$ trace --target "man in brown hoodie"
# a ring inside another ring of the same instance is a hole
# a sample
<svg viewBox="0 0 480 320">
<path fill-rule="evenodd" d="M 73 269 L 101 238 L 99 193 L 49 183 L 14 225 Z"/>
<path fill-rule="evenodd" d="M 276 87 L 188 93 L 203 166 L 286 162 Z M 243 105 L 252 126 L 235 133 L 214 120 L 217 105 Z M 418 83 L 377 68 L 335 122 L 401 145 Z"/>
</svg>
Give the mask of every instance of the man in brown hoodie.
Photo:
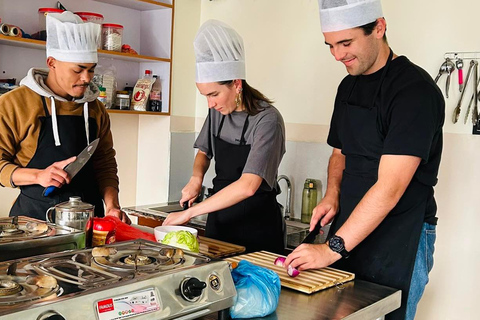
<svg viewBox="0 0 480 320">
<path fill-rule="evenodd" d="M 91 82 L 98 59 L 97 54 L 97 42 L 100 35 L 99 26 L 91 23 L 85 23 L 77 16 L 68 11 L 61 14 L 48 14 L 47 19 L 47 69 L 32 68 L 21 82 L 21 87 L 1 96 L 0 103 L 0 184 L 5 187 L 20 187 L 21 191 L 10 212 L 10 216 L 23 215 L 45 220 L 45 213 L 48 208 L 69 199 L 70 196 L 81 196 L 82 200 L 95 206 L 95 216 L 113 215 L 130 224 L 129 218 L 120 209 L 118 198 L 118 176 L 109 117 L 103 105 L 97 100 L 98 88 Z M 90 142 L 100 137 L 99 145 L 92 157 L 73 179 L 63 170 Z M 44 187 L 57 186 L 56 190 L 50 197 L 43 196 Z M 104 213 L 104 200 L 106 209 Z"/>
</svg>

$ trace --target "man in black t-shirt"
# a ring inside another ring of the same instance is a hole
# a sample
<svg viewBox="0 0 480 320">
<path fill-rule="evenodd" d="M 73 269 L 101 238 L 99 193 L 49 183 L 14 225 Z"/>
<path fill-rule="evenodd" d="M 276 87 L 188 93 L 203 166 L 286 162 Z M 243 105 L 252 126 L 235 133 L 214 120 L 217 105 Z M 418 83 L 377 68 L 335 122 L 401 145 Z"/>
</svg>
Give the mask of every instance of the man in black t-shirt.
<svg viewBox="0 0 480 320">
<path fill-rule="evenodd" d="M 336 60 L 344 64 L 349 74 L 339 85 L 327 143 L 334 148 L 329 162 L 327 191 L 324 198 L 313 211 L 310 230 L 319 222 L 323 226 L 333 220 L 327 243 L 318 245 L 303 244 L 287 257 L 285 263 L 301 270 L 325 267 L 329 265 L 355 273 L 355 277 L 402 290 L 402 304 L 400 308 L 388 315 L 386 319 L 413 319 L 417 304 L 428 281 L 428 274 L 433 265 L 433 248 L 435 239 L 436 205 L 432 189 L 436 183 L 442 148 L 442 128 L 445 116 L 443 96 L 431 77 L 422 69 L 412 63 L 405 57 L 395 55 L 386 41 L 386 22 L 383 17 L 380 0 L 363 0 L 351 1 L 348 5 L 336 0 L 319 0 L 322 29 L 327 44 Z"/>
</svg>

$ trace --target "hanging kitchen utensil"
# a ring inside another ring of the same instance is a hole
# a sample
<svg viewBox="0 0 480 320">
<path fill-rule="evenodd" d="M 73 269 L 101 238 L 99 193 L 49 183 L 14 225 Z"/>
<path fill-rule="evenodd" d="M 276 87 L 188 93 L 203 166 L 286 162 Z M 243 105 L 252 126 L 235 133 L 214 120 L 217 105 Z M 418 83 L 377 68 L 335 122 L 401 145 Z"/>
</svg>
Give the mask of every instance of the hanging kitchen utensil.
<svg viewBox="0 0 480 320">
<path fill-rule="evenodd" d="M 447 74 L 447 76 L 445 94 L 448 99 L 449 95 L 449 91 L 450 81 L 451 75 L 455 69 L 455 65 L 451 60 L 450 58 L 446 58 L 444 62 L 441 66 L 439 70 L 439 72 L 435 80 L 436 84 L 437 83 L 442 74 Z"/>
<path fill-rule="evenodd" d="M 456 66 L 458 71 L 458 77 L 459 91 L 462 92 L 464 87 L 463 82 L 463 59 L 459 58 L 456 62 Z"/>
<path fill-rule="evenodd" d="M 472 98 L 471 96 L 470 101 L 468 104 L 467 111 L 465 114 L 465 118 L 463 119 L 463 123 L 466 124 L 468 119 L 469 113 L 470 115 L 470 110 L 472 106 L 473 101 L 475 98 L 475 93 L 479 91 L 478 85 L 480 81 L 480 80 L 477 75 L 477 77 L 476 78 L 474 73 L 473 78 L 474 76 L 474 89 L 473 87 L 474 92 L 472 94 Z M 473 113 L 472 115 L 472 121 L 473 119 Z M 474 72 L 475 74 L 475 69 Z M 478 65 L 478 62 L 477 63 Z"/>
<path fill-rule="evenodd" d="M 461 105 L 465 91 L 464 89 L 461 93 L 459 100 L 455 108 L 452 116 L 452 120 L 454 124 L 458 121 L 461 110 Z M 467 74 L 464 85 L 467 87 L 468 82 L 470 78 L 471 72 L 473 68 L 475 65 L 475 61 L 471 59 L 469 68 Z"/>
<path fill-rule="evenodd" d="M 435 79 L 435 83 L 437 83 L 442 74 L 446 73 L 446 62 L 447 61 L 443 62 Z"/>
<path fill-rule="evenodd" d="M 79 172 L 90 158 L 95 151 L 99 141 L 99 138 L 97 138 L 86 147 L 77 157 L 75 161 L 67 165 L 64 169 L 69 175 L 71 179 Z M 50 186 L 44 189 L 43 196 L 48 196 L 57 188 L 54 186 Z"/>
<path fill-rule="evenodd" d="M 474 126 L 476 126 L 478 121 L 478 93 L 477 89 L 478 85 L 478 61 L 475 60 L 474 79 L 474 107 L 472 113 L 472 122 Z"/>
</svg>

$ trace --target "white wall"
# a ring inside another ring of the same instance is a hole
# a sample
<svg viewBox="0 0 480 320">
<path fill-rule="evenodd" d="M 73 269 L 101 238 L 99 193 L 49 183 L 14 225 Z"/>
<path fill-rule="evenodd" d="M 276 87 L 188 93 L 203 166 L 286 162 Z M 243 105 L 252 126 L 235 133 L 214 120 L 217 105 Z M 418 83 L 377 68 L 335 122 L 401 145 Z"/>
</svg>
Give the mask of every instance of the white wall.
<svg viewBox="0 0 480 320">
<path fill-rule="evenodd" d="M 121 186 L 121 200 L 123 205 L 140 204 L 138 200 L 164 199 L 162 195 L 168 176 L 149 177 L 145 166 L 138 175 L 132 168 L 143 168 L 133 151 L 148 154 L 149 145 L 142 142 L 137 125 L 146 127 L 146 133 L 168 135 L 168 130 L 178 132 L 198 131 L 207 112 L 205 98 L 195 93 L 194 74 L 193 38 L 201 22 L 211 18 L 223 20 L 234 27 L 244 38 L 247 57 L 247 78 L 249 83 L 274 99 L 286 122 L 288 145 L 286 160 L 282 165 L 282 173 L 293 174 L 298 186 L 308 173 L 291 170 L 294 164 L 303 163 L 314 168 L 308 172 L 314 178 L 325 179 L 326 153 L 325 141 L 337 85 L 346 73 L 342 65 L 334 61 L 323 41 L 318 19 L 317 0 L 176 0 L 173 61 L 172 110 L 170 125 L 160 119 L 156 125 L 145 119 L 137 121 L 135 116 L 112 115 L 112 127 L 117 148 Z M 471 125 L 451 124 L 450 119 L 458 94 L 452 77 L 451 98 L 447 101 L 444 151 L 436 194 L 439 220 L 434 269 L 431 274 L 431 281 L 419 306 L 417 319 L 477 319 L 475 307 L 475 290 L 480 282 L 477 272 L 480 256 L 479 241 L 475 238 L 476 228 L 480 223 L 478 212 L 476 182 L 480 180 L 480 170 L 476 164 L 480 154 L 480 137 L 470 135 Z M 480 51 L 476 21 L 480 3 L 475 0 L 461 0 L 454 2 L 446 0 L 383 0 L 384 13 L 387 20 L 389 42 L 396 54 L 403 54 L 435 76 L 446 51 Z M 154 153 L 149 164 L 169 165 L 168 149 L 169 137 L 164 144 L 153 145 Z M 5 214 L 15 191 L 2 189 L 0 193 L 0 217 Z M 300 154 L 293 151 L 300 150 L 294 143 L 300 141 L 314 143 L 316 160 L 308 162 L 308 144 L 303 144 Z M 136 189 L 139 180 L 144 184 L 144 189 Z M 165 129 L 150 130 L 153 125 L 161 126 Z M 445 77 L 438 84 L 444 89 Z M 0 62 L 4 51 L 0 45 Z M 156 189 L 158 194 L 150 193 Z"/>
</svg>

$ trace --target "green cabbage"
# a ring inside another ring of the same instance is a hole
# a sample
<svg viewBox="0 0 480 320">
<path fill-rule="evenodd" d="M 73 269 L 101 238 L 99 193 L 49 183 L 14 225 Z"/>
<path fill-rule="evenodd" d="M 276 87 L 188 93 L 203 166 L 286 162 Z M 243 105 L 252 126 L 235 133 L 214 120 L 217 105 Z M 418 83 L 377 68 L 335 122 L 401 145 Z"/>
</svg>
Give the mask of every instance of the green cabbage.
<svg viewBox="0 0 480 320">
<path fill-rule="evenodd" d="M 179 231 L 173 231 L 166 234 L 161 243 L 176 247 L 194 252 L 199 253 L 199 244 L 196 237 L 192 233 L 188 231 L 181 230 Z"/>
</svg>

